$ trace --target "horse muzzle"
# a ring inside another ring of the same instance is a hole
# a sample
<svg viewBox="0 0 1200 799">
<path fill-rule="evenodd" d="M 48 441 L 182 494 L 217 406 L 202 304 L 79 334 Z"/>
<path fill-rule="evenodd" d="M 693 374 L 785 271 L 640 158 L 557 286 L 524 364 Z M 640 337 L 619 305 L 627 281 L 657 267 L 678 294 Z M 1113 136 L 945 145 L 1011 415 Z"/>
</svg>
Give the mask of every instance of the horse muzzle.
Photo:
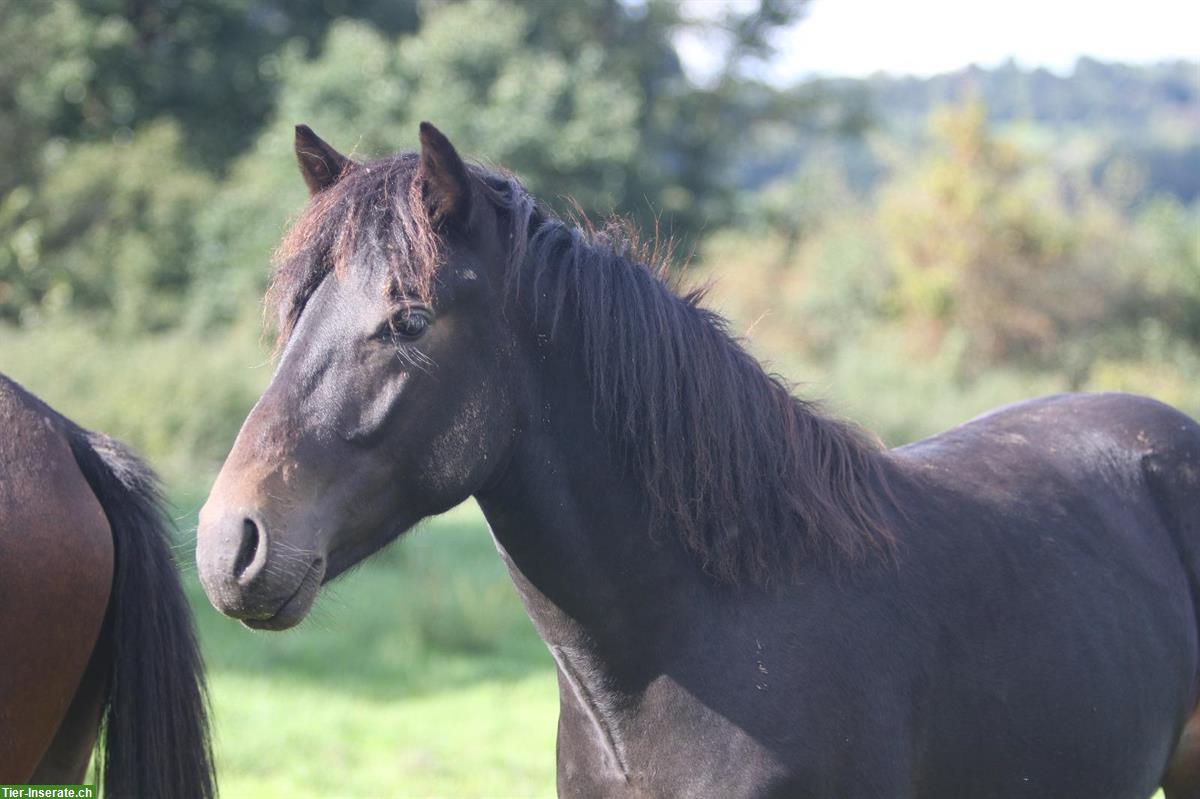
<svg viewBox="0 0 1200 799">
<path fill-rule="evenodd" d="M 201 510 L 196 556 L 200 581 L 212 605 L 221 612 L 257 629 L 283 630 L 296 625 L 307 615 L 320 589 L 326 568 L 326 558 L 278 540 L 259 510 L 246 507 L 219 509 L 211 501 Z"/>
</svg>

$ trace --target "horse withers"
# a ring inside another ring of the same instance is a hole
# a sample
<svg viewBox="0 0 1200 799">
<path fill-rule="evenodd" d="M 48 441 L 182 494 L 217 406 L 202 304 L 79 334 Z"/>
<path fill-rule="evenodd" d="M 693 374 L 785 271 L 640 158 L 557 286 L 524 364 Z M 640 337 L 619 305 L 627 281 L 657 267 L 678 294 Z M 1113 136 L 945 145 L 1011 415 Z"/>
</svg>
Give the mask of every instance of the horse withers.
<svg viewBox="0 0 1200 799">
<path fill-rule="evenodd" d="M 208 799 L 215 795 L 201 661 L 189 609 L 178 578 L 153 473 L 126 448 L 109 437 L 82 429 L 0 374 L 0 783 L 69 784 L 83 782 L 101 729 L 97 774 L 107 796 L 117 799 Z"/>
<path fill-rule="evenodd" d="M 321 587 L 425 518 L 475 496 L 533 622 L 556 661 L 559 684 L 558 787 L 562 796 L 1054 799 L 1147 799 L 1161 783 L 1171 799 L 1200 796 L 1196 734 L 1187 727 L 1200 695 L 1200 425 L 1157 401 L 1126 395 L 1066 395 L 1013 405 L 927 440 L 892 450 L 794 395 L 744 351 L 696 293 L 678 296 L 618 230 L 581 230 L 553 215 L 508 174 L 465 163 L 436 128 L 422 125 L 420 151 L 362 164 L 345 158 L 303 126 L 297 129 L 296 153 L 313 197 L 281 246 L 270 298 L 280 321 L 279 362 L 271 383 L 248 417 L 201 513 L 197 555 L 202 584 L 215 607 L 255 628 L 287 629 L 305 618 Z"/>
</svg>

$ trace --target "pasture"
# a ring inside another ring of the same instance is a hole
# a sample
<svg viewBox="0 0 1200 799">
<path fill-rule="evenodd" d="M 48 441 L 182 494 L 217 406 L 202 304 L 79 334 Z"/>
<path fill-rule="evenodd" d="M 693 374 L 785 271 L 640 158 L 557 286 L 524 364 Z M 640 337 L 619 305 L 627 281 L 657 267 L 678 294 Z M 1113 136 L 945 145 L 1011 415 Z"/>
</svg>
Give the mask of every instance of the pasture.
<svg viewBox="0 0 1200 799">
<path fill-rule="evenodd" d="M 476 507 L 467 504 L 423 526 L 340 581 L 319 602 L 312 617 L 297 629 L 282 634 L 254 632 L 212 610 L 196 582 L 189 545 L 181 554 L 209 671 L 220 785 L 225 799 L 283 799 L 287 797 L 541 797 L 553 795 L 554 740 L 558 700 L 552 660 L 527 619 Z M 193 524 L 205 486 L 176 498 L 181 530 Z"/>
</svg>

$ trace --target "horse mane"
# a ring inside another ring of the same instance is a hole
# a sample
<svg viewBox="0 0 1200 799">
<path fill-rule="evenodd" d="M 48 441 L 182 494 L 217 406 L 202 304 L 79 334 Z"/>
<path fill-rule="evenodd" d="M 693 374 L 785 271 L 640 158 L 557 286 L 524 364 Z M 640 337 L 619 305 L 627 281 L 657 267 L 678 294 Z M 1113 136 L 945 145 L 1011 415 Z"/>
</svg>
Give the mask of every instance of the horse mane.
<svg viewBox="0 0 1200 799">
<path fill-rule="evenodd" d="M 667 262 L 641 247 L 629 226 L 614 223 L 599 228 L 558 218 L 538 203 L 513 176 L 470 164 L 483 195 L 499 213 L 509 245 L 506 298 L 529 310 L 535 326 L 545 325 L 551 337 L 575 334 L 579 340 L 596 423 L 646 488 L 655 527 L 673 529 L 713 577 L 728 583 L 792 583 L 809 560 L 860 562 L 873 553 L 889 554 L 895 544 L 886 517 L 892 501 L 883 446 L 852 424 L 825 415 L 817 404 L 795 397 L 788 382 L 768 372 L 733 338 L 723 317 L 701 305 L 705 291 L 677 292 Z M 279 318 L 281 342 L 286 340 L 308 297 L 328 272 L 346 270 L 358 249 L 366 246 L 386 255 L 395 283 L 409 293 L 431 296 L 440 263 L 436 235 L 415 181 L 416 155 L 404 154 L 357 167 L 312 200 L 280 248 L 269 298 Z"/>
</svg>

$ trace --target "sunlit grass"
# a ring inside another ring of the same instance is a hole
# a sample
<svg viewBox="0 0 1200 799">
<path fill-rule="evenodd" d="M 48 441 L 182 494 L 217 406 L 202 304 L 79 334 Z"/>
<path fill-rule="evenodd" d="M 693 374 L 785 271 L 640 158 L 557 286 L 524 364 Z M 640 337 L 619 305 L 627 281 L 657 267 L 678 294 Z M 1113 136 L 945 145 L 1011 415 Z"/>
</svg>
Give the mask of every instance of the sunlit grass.
<svg viewBox="0 0 1200 799">
<path fill-rule="evenodd" d="M 528 621 L 477 511 L 471 506 L 434 521 L 338 582 L 301 627 L 284 633 L 253 632 L 213 611 L 189 573 L 188 583 L 208 664 L 221 792 L 228 799 L 286 797 L 538 797 L 554 795 L 554 747 L 558 696 L 552 661 Z"/>
<path fill-rule="evenodd" d="M 292 678 L 278 671 L 255 676 L 218 670 L 211 676 L 222 796 L 234 798 L 307 797 L 553 797 L 554 733 L 558 698 L 551 673 L 543 669 L 514 680 L 482 680 L 431 693 L 399 694 L 393 699 L 356 694 L 352 686 Z M 436 658 L 428 664 L 436 671 Z"/>
</svg>

